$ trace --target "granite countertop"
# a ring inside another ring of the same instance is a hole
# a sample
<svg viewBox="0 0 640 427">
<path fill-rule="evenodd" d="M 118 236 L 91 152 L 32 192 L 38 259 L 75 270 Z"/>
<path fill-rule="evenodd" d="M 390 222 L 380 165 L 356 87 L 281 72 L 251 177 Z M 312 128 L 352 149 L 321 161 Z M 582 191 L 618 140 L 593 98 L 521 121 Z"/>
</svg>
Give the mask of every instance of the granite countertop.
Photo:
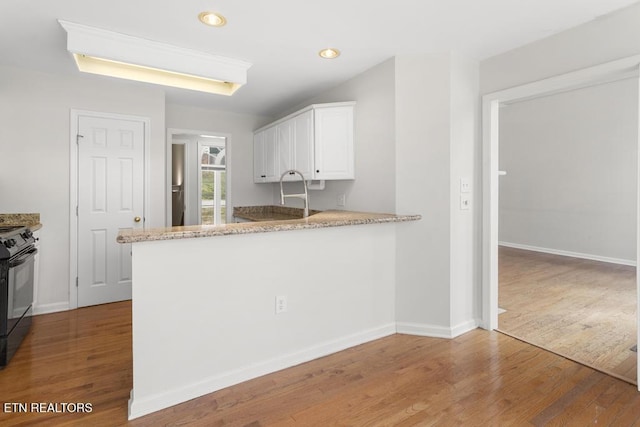
<svg viewBox="0 0 640 427">
<path fill-rule="evenodd" d="M 43 226 L 40 222 L 40 213 L 8 213 L 6 214 L 0 214 L 0 226 L 27 226 L 33 231 L 39 230 Z"/>
<path fill-rule="evenodd" d="M 255 222 L 232 223 L 218 226 L 208 225 L 121 230 L 117 237 L 117 243 L 133 243 L 140 242 L 217 236 L 239 234 L 245 234 L 331 227 L 381 223 L 402 222 L 420 220 L 421 215 L 402 215 L 334 210 L 322 211 L 305 218 L 301 218 L 302 209 L 298 209 L 300 216 L 296 219 L 263 220 L 264 218 Z M 269 207 L 250 207 L 254 212 L 269 211 Z"/>
<path fill-rule="evenodd" d="M 233 212 L 233 217 L 253 221 L 267 221 L 282 220 L 303 219 L 303 209 L 280 206 L 268 205 L 266 206 L 256 206 L 234 207 Z M 322 212 L 317 210 L 309 210 L 309 216 Z"/>
</svg>

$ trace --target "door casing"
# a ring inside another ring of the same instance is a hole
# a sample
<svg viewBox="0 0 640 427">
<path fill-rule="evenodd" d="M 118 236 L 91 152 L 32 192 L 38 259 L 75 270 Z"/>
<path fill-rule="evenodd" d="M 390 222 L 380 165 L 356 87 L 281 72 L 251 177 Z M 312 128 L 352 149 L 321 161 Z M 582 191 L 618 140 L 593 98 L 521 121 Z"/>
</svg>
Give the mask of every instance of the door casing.
<svg viewBox="0 0 640 427">
<path fill-rule="evenodd" d="M 165 221 L 167 227 L 171 227 L 172 205 L 171 200 L 172 178 L 171 174 L 172 162 L 172 145 L 175 135 L 190 135 L 194 136 L 203 135 L 212 135 L 226 138 L 226 144 L 225 148 L 226 156 L 226 184 L 227 188 L 226 195 L 226 202 L 227 210 L 226 221 L 231 222 L 232 218 L 233 204 L 232 179 L 232 139 L 231 134 L 223 132 L 186 129 L 168 128 L 166 134 L 166 181 L 165 185 L 166 201 Z M 189 159 L 187 159 L 185 169 L 187 174 L 193 166 L 189 164 Z M 185 198 L 185 203 L 192 203 Z M 194 185 L 194 183 L 188 183 L 188 185 Z M 195 185 L 198 185 L 196 181 Z"/>
<path fill-rule="evenodd" d="M 78 147 L 77 143 L 78 127 L 78 121 L 80 116 L 98 117 L 108 119 L 140 121 L 144 123 L 145 130 L 144 135 L 144 182 L 143 186 L 144 198 L 143 204 L 144 214 L 147 220 L 149 215 L 150 197 L 149 185 L 150 181 L 150 118 L 141 116 L 71 109 L 70 114 L 70 165 L 70 195 L 69 199 L 70 227 L 69 304 L 69 309 L 78 309 L 78 290 L 77 286 L 78 268 L 78 218 L 76 213 L 78 204 Z"/>
<path fill-rule="evenodd" d="M 498 184 L 499 174 L 498 166 L 499 144 L 499 115 L 500 105 L 511 103 L 604 83 L 640 77 L 640 55 L 633 56 L 545 79 L 485 95 L 482 98 L 483 189 L 482 262 L 482 325 L 484 329 L 492 330 L 498 328 L 498 238 L 499 196 Z M 640 267 L 640 225 L 636 237 L 636 265 Z M 637 297 L 636 306 L 640 308 L 640 275 L 636 274 Z M 640 186 L 639 184 L 637 199 L 637 222 L 640 217 Z M 637 313 L 637 339 L 640 343 L 640 313 Z M 638 146 L 640 147 L 640 92 L 638 96 L 639 112 L 638 127 L 639 125 Z M 640 372 L 640 358 L 638 358 L 638 372 Z M 637 180 L 640 184 L 640 172 Z M 638 153 L 640 165 L 640 149 Z"/>
</svg>

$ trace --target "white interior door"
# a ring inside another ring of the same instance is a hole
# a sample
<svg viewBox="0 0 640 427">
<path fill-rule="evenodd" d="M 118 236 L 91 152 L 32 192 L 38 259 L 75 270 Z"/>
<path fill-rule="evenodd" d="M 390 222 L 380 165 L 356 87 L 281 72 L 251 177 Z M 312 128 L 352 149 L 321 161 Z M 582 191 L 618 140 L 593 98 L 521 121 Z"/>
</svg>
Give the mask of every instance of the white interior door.
<svg viewBox="0 0 640 427">
<path fill-rule="evenodd" d="M 86 306 L 131 299 L 131 248 L 129 244 L 120 244 L 115 241 L 119 230 L 142 227 L 144 220 L 144 156 L 145 124 L 141 121 L 79 115 L 78 120 L 78 249 L 78 306 Z"/>
</svg>

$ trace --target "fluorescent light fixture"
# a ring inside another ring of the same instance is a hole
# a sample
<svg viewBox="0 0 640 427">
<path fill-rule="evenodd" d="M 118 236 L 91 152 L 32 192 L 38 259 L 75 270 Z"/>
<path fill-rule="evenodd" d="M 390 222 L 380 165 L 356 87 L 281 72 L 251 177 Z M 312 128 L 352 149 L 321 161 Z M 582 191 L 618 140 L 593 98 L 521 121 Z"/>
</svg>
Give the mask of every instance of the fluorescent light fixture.
<svg viewBox="0 0 640 427">
<path fill-rule="evenodd" d="M 78 54 L 73 54 L 77 66 L 80 71 L 90 73 L 156 84 L 224 95 L 231 95 L 242 85 L 217 80 L 152 68 Z"/>
<path fill-rule="evenodd" d="M 65 21 L 58 21 L 67 32 L 67 50 L 72 53 L 80 71 L 97 74 L 224 95 L 231 95 L 247 81 L 247 69 L 253 64 L 239 60 L 178 47 L 166 44 Z"/>
</svg>

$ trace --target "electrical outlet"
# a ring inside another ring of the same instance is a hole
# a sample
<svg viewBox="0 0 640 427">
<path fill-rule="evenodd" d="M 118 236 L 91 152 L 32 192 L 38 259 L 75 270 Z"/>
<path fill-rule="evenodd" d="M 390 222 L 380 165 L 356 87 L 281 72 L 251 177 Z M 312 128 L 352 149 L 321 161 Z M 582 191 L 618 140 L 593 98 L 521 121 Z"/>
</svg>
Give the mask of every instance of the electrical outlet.
<svg viewBox="0 0 640 427">
<path fill-rule="evenodd" d="M 460 197 L 460 210 L 469 210 L 470 208 L 471 203 L 471 199 L 469 195 L 467 194 L 462 194 Z"/>
<path fill-rule="evenodd" d="M 344 207 L 346 204 L 346 196 L 343 192 L 342 194 L 339 194 L 337 198 L 337 206 L 342 207 Z"/>
<path fill-rule="evenodd" d="M 285 296 L 276 296 L 275 299 L 275 314 L 279 314 L 283 313 L 287 311 L 287 297 Z"/>
</svg>

